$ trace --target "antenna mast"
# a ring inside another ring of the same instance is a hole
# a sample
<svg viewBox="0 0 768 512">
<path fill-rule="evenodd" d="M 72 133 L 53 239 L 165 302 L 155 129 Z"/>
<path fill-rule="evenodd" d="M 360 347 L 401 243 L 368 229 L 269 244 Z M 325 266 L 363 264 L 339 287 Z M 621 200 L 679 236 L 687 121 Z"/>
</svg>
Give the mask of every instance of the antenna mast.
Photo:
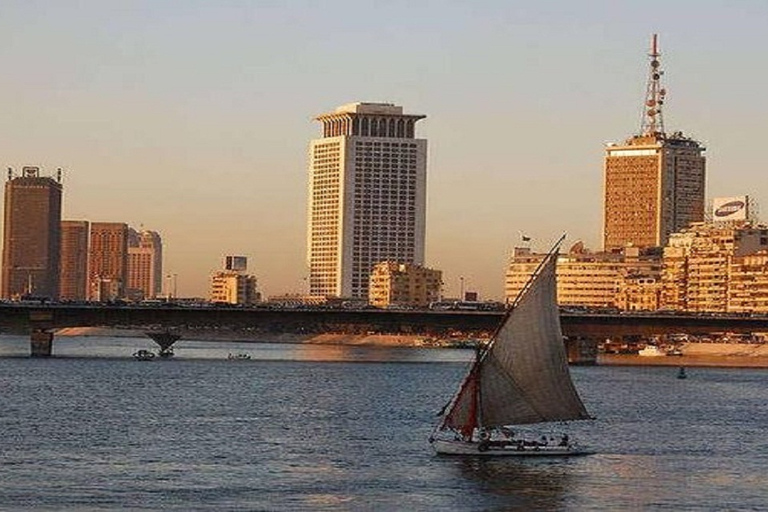
<svg viewBox="0 0 768 512">
<path fill-rule="evenodd" d="M 661 78 L 663 74 L 659 58 L 661 54 L 658 49 L 658 35 L 653 33 L 651 41 L 649 74 L 648 77 L 641 126 L 641 135 L 648 136 L 665 136 L 663 117 L 663 107 L 666 94 L 666 90 L 661 86 Z"/>
</svg>

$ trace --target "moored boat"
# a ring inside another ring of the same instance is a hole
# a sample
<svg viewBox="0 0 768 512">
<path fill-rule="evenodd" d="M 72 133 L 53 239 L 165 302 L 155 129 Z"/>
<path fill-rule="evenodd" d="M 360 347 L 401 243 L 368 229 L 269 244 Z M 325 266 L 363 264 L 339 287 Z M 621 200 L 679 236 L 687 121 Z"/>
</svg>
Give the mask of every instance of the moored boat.
<svg viewBox="0 0 768 512">
<path fill-rule="evenodd" d="M 133 353 L 133 357 L 137 360 L 142 361 L 150 361 L 155 358 L 155 354 L 148 350 L 142 349 Z"/>
<path fill-rule="evenodd" d="M 665 356 L 668 354 L 663 351 L 658 347 L 654 345 L 647 345 L 637 353 L 639 356 L 650 357 Z"/>
</svg>

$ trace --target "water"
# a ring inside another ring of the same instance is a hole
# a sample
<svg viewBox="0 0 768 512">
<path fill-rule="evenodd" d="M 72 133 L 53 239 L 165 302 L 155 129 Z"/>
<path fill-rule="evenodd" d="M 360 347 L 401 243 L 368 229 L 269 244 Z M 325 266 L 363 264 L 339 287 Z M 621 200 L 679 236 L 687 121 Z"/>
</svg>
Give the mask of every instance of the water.
<svg viewBox="0 0 768 512">
<path fill-rule="evenodd" d="M 766 400 L 768 396 L 768 370 L 688 368 L 688 380 L 676 380 L 676 367 L 575 367 L 571 373 L 596 421 L 570 425 L 569 433 L 600 451 L 595 455 L 572 459 L 524 460 L 435 457 L 426 443 L 437 411 L 451 395 L 466 367 L 470 351 L 263 344 L 220 344 L 180 341 L 175 360 L 136 362 L 129 355 L 138 348 L 151 348 L 146 340 L 109 338 L 57 338 L 52 360 L 26 359 L 28 339 L 2 335 L 0 345 L 0 510 L 413 510 L 467 511 L 545 510 L 762 510 L 768 503 L 768 448 Z M 227 361 L 228 353 L 249 353 L 251 361 Z"/>
</svg>

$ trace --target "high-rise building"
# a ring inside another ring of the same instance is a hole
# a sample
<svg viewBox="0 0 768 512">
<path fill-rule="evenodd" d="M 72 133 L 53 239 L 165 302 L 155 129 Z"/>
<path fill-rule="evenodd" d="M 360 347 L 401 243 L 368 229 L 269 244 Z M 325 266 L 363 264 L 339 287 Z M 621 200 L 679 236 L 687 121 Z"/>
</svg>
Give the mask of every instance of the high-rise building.
<svg viewBox="0 0 768 512">
<path fill-rule="evenodd" d="M 61 224 L 60 293 L 60 300 L 81 301 L 87 299 L 87 283 L 89 225 L 89 221 L 63 220 Z"/>
<path fill-rule="evenodd" d="M 415 138 L 415 124 L 426 116 L 405 114 L 402 107 L 384 103 L 352 103 L 317 117 L 322 124 L 322 137 L 311 142 L 310 151 L 308 222 L 309 295 L 368 299 L 369 275 L 375 264 L 385 261 L 423 265 L 425 238 L 427 140 Z"/>
<path fill-rule="evenodd" d="M 614 250 L 630 245 L 642 248 L 664 246 L 671 233 L 679 231 L 693 222 L 701 222 L 704 218 L 705 196 L 705 149 L 700 143 L 677 132 L 666 134 L 662 115 L 667 92 L 661 85 L 662 72 L 656 34 L 653 35 L 651 48 L 649 73 L 640 133 L 619 144 L 609 144 L 605 149 L 604 218 L 603 240 L 604 250 Z"/>
<path fill-rule="evenodd" d="M 2 261 L 2 287 L 0 291 L 2 298 L 17 298 L 28 295 L 37 297 L 58 298 L 59 290 L 60 232 L 62 194 L 61 175 L 60 170 L 56 178 L 41 176 L 39 167 L 23 167 L 21 176 L 15 176 L 10 169 L 5 187 L 3 254 Z"/>
<path fill-rule="evenodd" d="M 92 222 L 90 233 L 89 268 L 89 299 L 96 301 L 106 301 L 124 298 L 127 278 L 128 225 L 124 223 Z"/>
<path fill-rule="evenodd" d="M 155 299 L 162 294 L 162 238 L 157 232 L 144 230 L 140 232 L 129 228 L 128 237 L 127 284 L 126 297 L 133 300 Z"/>
</svg>

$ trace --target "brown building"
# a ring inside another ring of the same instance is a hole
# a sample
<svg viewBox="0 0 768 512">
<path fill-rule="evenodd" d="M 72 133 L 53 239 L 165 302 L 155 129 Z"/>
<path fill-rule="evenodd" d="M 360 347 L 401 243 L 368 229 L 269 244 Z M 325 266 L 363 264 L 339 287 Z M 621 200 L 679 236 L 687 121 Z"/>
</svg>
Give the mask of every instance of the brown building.
<svg viewBox="0 0 768 512">
<path fill-rule="evenodd" d="M 705 157 L 701 154 L 706 150 L 700 143 L 677 132 L 668 135 L 664 130 L 662 113 L 667 91 L 661 86 L 660 56 L 654 35 L 651 49 L 649 74 L 641 132 L 620 144 L 609 144 L 606 148 L 605 159 L 603 249 L 608 251 L 632 245 L 640 248 L 665 246 L 670 234 L 682 230 L 691 223 L 703 221 L 705 202 Z"/>
<path fill-rule="evenodd" d="M 29 295 L 37 297 L 58 298 L 59 285 L 60 233 L 62 188 L 60 175 L 55 178 L 41 176 L 38 167 L 23 167 L 21 176 L 16 176 L 10 171 L 5 187 L 3 252 L 2 261 L 2 283 L 0 291 L 2 298 L 11 299 Z"/>
<path fill-rule="evenodd" d="M 66 220 L 61 222 L 60 281 L 60 291 L 59 296 L 61 300 L 82 301 L 87 299 L 88 267 L 88 251 L 89 221 Z"/>
<path fill-rule="evenodd" d="M 127 285 L 126 296 L 133 300 L 151 299 L 160 296 L 162 292 L 162 240 L 159 234 L 153 231 L 136 231 L 130 228 L 129 233 L 127 271 Z"/>
<path fill-rule="evenodd" d="M 128 225 L 124 223 L 92 222 L 90 233 L 89 268 L 89 299 L 96 301 L 107 301 L 124 297 L 127 278 Z"/>
</svg>

